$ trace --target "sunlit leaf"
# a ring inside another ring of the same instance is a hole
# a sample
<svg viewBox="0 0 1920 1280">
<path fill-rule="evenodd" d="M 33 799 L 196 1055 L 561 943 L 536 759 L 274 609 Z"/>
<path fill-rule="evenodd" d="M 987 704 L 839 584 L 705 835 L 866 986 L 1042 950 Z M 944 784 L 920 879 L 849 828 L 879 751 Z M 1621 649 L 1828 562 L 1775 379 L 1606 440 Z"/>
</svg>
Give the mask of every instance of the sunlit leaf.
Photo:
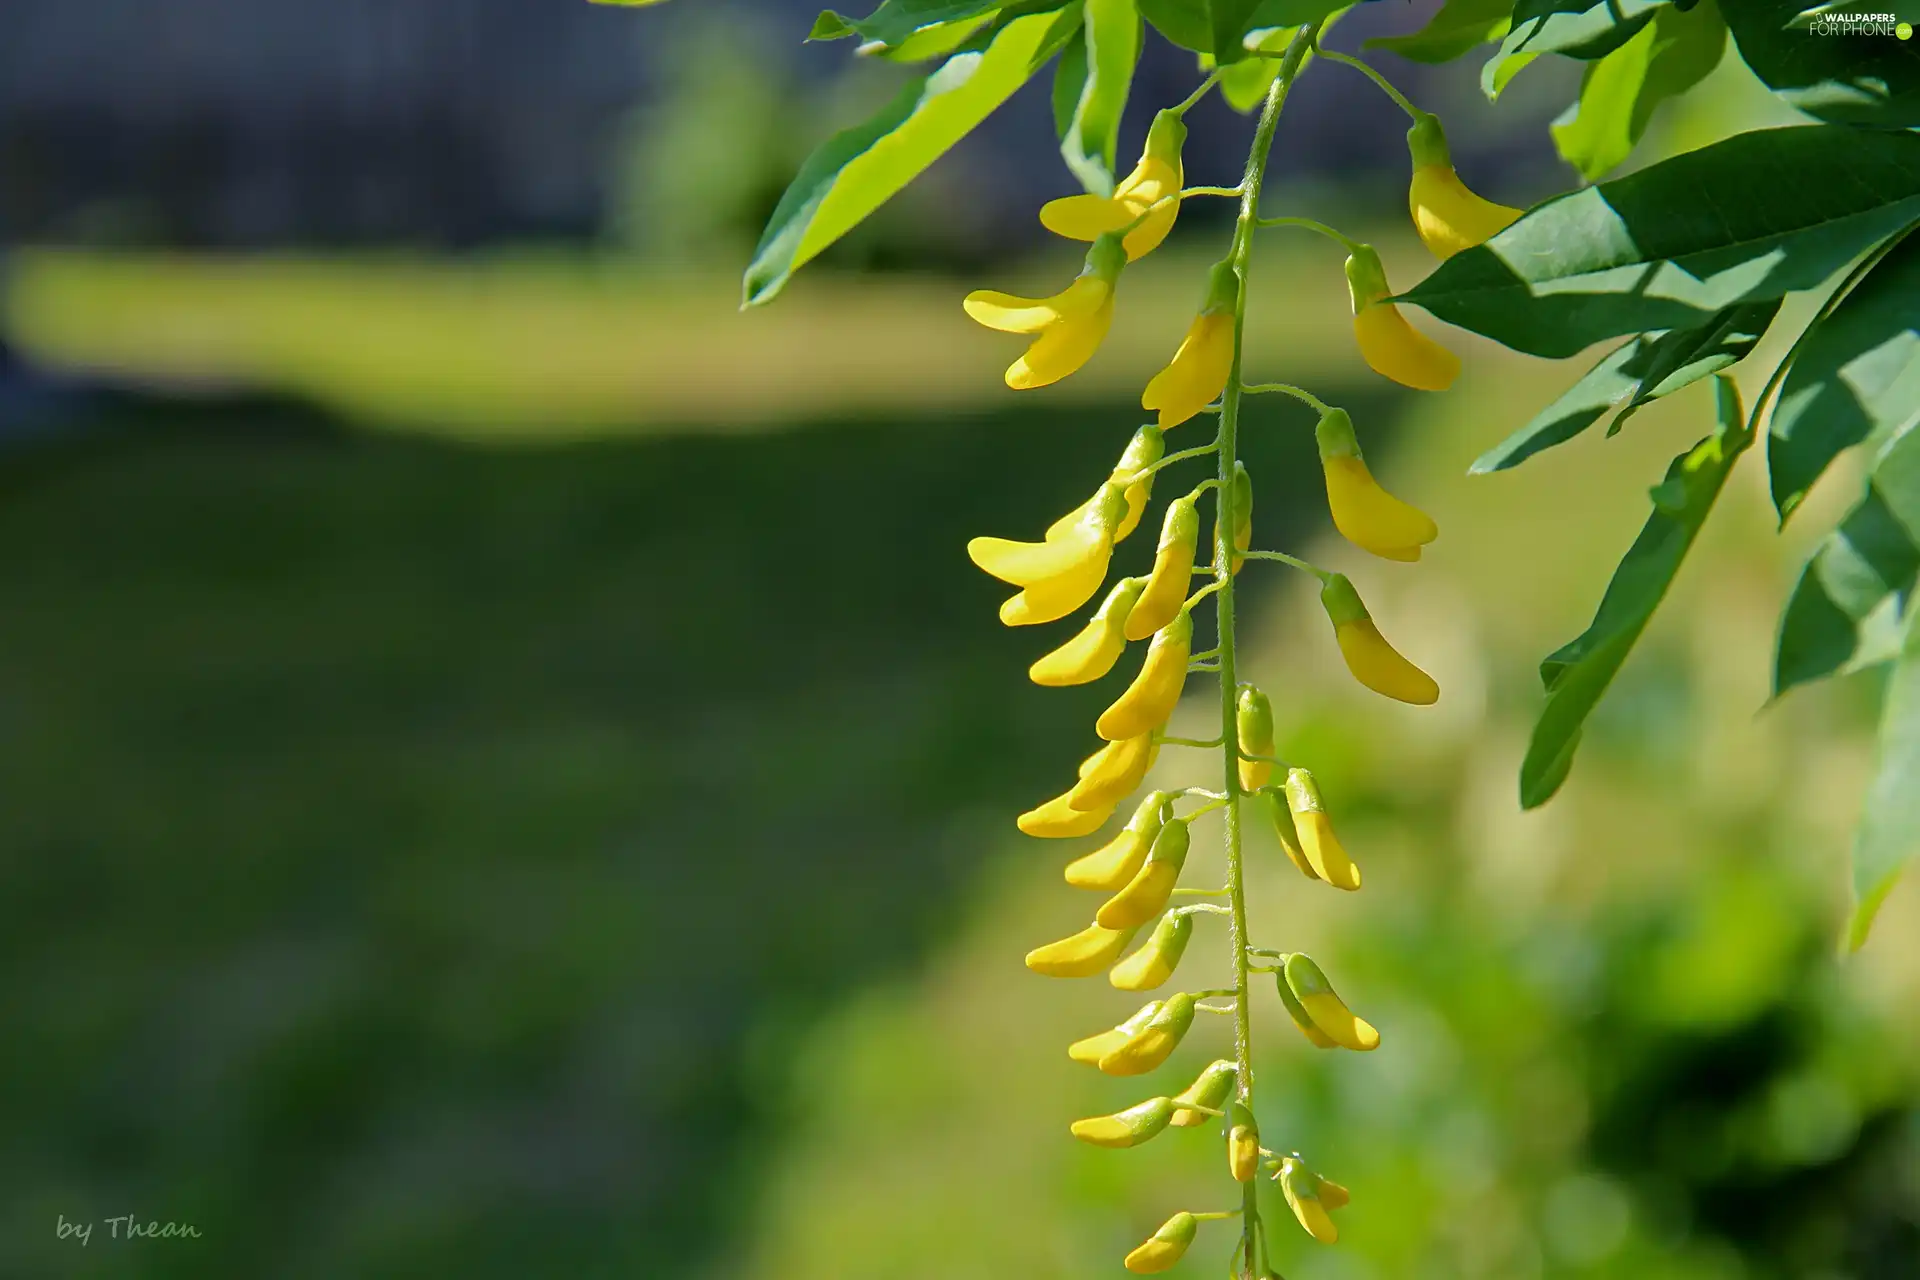
<svg viewBox="0 0 1920 1280">
<path fill-rule="evenodd" d="M 1532 354 L 1561 358 L 1607 338 L 1700 325 L 1726 307 L 1816 286 L 1870 247 L 1920 218 L 1920 135 L 1813 125 L 1749 132 L 1544 203 L 1487 242 L 1450 258 L 1400 299 L 1420 304 L 1439 318 Z"/>
<path fill-rule="evenodd" d="M 1083 81 L 1062 138 L 1061 151 L 1068 168 L 1088 191 L 1101 195 L 1112 194 L 1119 128 L 1141 47 L 1142 21 L 1133 0 L 1084 0 Z M 1060 104 L 1056 98 L 1056 124 Z"/>
<path fill-rule="evenodd" d="M 1910 628 L 1901 658 L 1891 669 L 1882 707 L 1876 775 L 1869 788 L 1853 848 L 1853 905 L 1846 932 L 1846 949 L 1856 950 L 1865 943 L 1877 912 L 1909 862 L 1920 852 L 1920 633 Z"/>
<path fill-rule="evenodd" d="M 1876 435 L 1884 437 L 1910 424 L 1920 412 L 1920 234 L 1909 234 L 1853 288 L 1843 301 L 1809 330 L 1796 353 L 1771 417 L 1767 454 L 1772 497 L 1783 524 L 1832 462 L 1843 451 Z"/>
<path fill-rule="evenodd" d="M 1483 69 L 1482 87 L 1489 98 L 1496 98 L 1515 73 L 1535 58 L 1551 52 L 1588 61 L 1603 58 L 1637 35 L 1670 0 L 1517 0 L 1510 27 L 1499 48 Z"/>
<path fill-rule="evenodd" d="M 1741 360 L 1754 348 L 1780 307 L 1777 300 L 1728 308 L 1707 325 L 1636 337 L 1606 356 L 1566 392 L 1516 432 L 1471 464 L 1470 473 L 1482 474 L 1510 468 L 1545 450 L 1575 437 L 1617 407 L 1622 409 L 1609 434 L 1642 405 L 1674 392 Z"/>
<path fill-rule="evenodd" d="M 1818 36 L 1789 25 L 1802 10 L 1812 7 L 1810 0 L 1723 0 L 1726 20 L 1744 61 L 1777 95 L 1801 111 L 1830 122 L 1889 128 L 1920 127 L 1920 40 L 1845 36 Z M 1890 2 L 1876 7 L 1887 11 L 1900 7 Z"/>
<path fill-rule="evenodd" d="M 1515 0 L 1448 0 L 1420 31 L 1408 35 L 1372 38 L 1365 43 L 1367 48 L 1384 48 L 1412 61 L 1431 64 L 1445 63 L 1459 57 L 1479 45 L 1503 38 L 1509 31 Z"/>
<path fill-rule="evenodd" d="M 887 48 L 899 46 L 921 31 L 994 13 L 1007 5 L 1007 0 L 885 0 L 872 14 L 862 19 L 848 18 L 832 10 L 823 11 L 817 18 L 808 38 L 812 40 L 831 40 L 856 36 Z"/>
<path fill-rule="evenodd" d="M 1720 61 L 1726 45 L 1726 29 L 1715 4 L 1704 3 L 1687 10 L 1665 6 L 1634 37 L 1586 68 L 1580 99 L 1550 129 L 1559 153 L 1588 181 L 1597 180 L 1626 160 L 1645 132 L 1655 109 L 1663 102 L 1685 92 L 1706 77 Z"/>
<path fill-rule="evenodd" d="M 935 72 L 908 85 L 890 105 L 866 122 L 833 136 L 809 157 L 775 209 L 744 277 L 745 302 L 750 306 L 772 299 L 795 271 L 850 230 L 947 151 L 1031 78 L 1079 27 L 1078 9 L 1059 13 L 1038 13 L 1000 24 L 981 44 L 951 57 Z"/>
<path fill-rule="evenodd" d="M 1650 491 L 1654 510 L 1616 571 L 1591 624 L 1583 634 L 1543 661 L 1540 674 L 1549 698 L 1537 722 L 1521 769 L 1520 792 L 1523 807 L 1534 808 L 1551 798 L 1567 776 L 1586 719 L 1612 681 L 1669 588 L 1723 486 L 1730 468 L 1750 442 L 1737 392 L 1729 376 L 1721 374 L 1717 383 L 1717 425 L 1713 434 L 1673 461 L 1663 482 Z"/>
</svg>

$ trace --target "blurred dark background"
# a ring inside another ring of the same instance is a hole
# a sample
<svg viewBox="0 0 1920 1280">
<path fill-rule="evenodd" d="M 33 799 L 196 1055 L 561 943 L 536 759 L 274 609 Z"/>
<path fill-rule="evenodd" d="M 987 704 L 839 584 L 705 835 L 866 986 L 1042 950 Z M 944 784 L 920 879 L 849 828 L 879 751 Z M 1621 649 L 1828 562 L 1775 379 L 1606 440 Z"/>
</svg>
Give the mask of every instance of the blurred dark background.
<svg viewBox="0 0 1920 1280">
<path fill-rule="evenodd" d="M 1057 279 L 1078 255 L 1044 239 L 1032 209 L 1068 188 L 1039 82 L 760 315 L 733 315 L 737 270 L 787 177 L 814 141 L 880 101 L 906 72 L 801 41 L 810 8 L 681 1 L 639 11 L 548 1 L 10 0 L 0 20 L 0 1018 L 0 1276 L 701 1277 L 750 1271 L 803 1280 L 1102 1275 L 1183 1196 L 1219 1196 L 1210 1149 L 1083 1154 L 1063 1138 L 1071 1114 L 1126 1099 L 1069 1071 L 1060 1045 L 1124 1013 L 1111 994 L 1032 980 L 1018 954 L 1085 915 L 1010 816 L 1058 787 L 1125 673 L 1065 694 L 1025 684 L 1025 664 L 1061 637 L 1006 632 L 961 549 L 978 532 L 1030 537 L 1102 477 L 1137 422 L 1137 385 L 1175 343 L 1224 225 L 1201 209 L 1129 280 L 1126 316 L 1099 362 L 1054 394 L 1014 397 L 997 383 L 1011 349 L 959 318 L 966 287 Z M 1536 699 L 1529 665 L 1582 624 L 1664 458 L 1698 431 L 1684 408 L 1502 488 L 1458 474 L 1566 379 L 1485 350 L 1459 393 L 1430 404 L 1370 377 L 1348 351 L 1338 262 L 1290 241 L 1262 251 L 1257 357 L 1350 407 L 1380 471 L 1435 512 L 1448 536 L 1417 571 L 1354 565 L 1384 623 L 1450 690 L 1432 717 L 1376 707 L 1341 683 L 1311 605 L 1249 573 L 1253 670 L 1282 703 L 1283 751 L 1320 771 L 1370 879 L 1362 899 L 1328 906 L 1265 863 L 1261 926 L 1311 943 L 1389 1036 L 1369 1060 L 1325 1061 L 1274 1029 L 1268 1127 L 1356 1189 L 1343 1246 L 1283 1245 L 1294 1280 L 1579 1276 L 1901 1280 L 1920 1275 L 1913 895 L 1894 900 L 1868 959 L 1836 970 L 1828 945 L 1873 698 L 1861 682 L 1760 718 L 1767 614 L 1792 551 L 1730 537 L 1701 550 L 1714 586 L 1668 612 L 1592 729 L 1569 794 L 1543 815 L 1515 814 L 1511 776 Z M 1396 274 L 1422 269 L 1404 237 L 1402 117 L 1356 74 L 1326 66 L 1302 84 L 1276 151 L 1276 200 L 1379 233 Z M 1542 66 L 1490 107 L 1466 64 L 1437 70 L 1379 63 L 1448 121 L 1474 184 L 1518 204 L 1568 186 L 1543 130 L 1578 74 Z M 1306 547 L 1325 530 L 1305 417 L 1262 404 L 1248 425 L 1262 545 Z M 1249 125 L 1214 103 L 1194 113 L 1190 180 L 1232 181 Z M 1191 56 L 1152 44 L 1122 146 L 1196 81 Z M 1672 146 L 1757 108 L 1718 83 L 1654 143 Z M 1436 6 L 1386 1 L 1345 19 L 1337 43 L 1418 27 Z M 112 1239 L 113 1216 L 193 1226 L 193 1239 Z M 1728 519 L 1751 535 L 1765 525 L 1759 496 Z M 1574 546 L 1556 531 L 1577 516 L 1605 535 Z"/>
</svg>

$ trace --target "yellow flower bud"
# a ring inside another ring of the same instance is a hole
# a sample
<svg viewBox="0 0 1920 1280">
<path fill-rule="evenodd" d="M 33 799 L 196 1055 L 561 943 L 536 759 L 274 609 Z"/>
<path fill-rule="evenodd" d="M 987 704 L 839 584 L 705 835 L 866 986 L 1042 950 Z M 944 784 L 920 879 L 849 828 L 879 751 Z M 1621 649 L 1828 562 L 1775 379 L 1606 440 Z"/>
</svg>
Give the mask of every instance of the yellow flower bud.
<svg viewBox="0 0 1920 1280">
<path fill-rule="evenodd" d="M 1440 691 L 1433 678 L 1407 660 L 1382 637 L 1348 578 L 1340 574 L 1330 574 L 1322 587 L 1321 600 L 1336 631 L 1336 638 L 1349 671 L 1359 683 L 1385 696 L 1414 705 L 1429 705 L 1437 701 Z"/>
<path fill-rule="evenodd" d="M 1085 810 L 1103 810 L 1109 813 L 1119 801 L 1137 789 L 1157 755 L 1158 748 L 1153 742 L 1151 732 L 1134 738 L 1109 743 L 1084 761 L 1080 773 L 1080 779 L 1067 795 L 1070 807 Z"/>
<path fill-rule="evenodd" d="M 1245 754 L 1271 756 L 1275 749 L 1272 707 L 1267 695 L 1252 685 L 1244 685 L 1239 691 L 1236 702 L 1236 732 L 1240 751 Z M 1242 759 L 1237 762 L 1241 787 L 1247 791 L 1256 791 L 1268 781 L 1273 767 L 1270 762 Z"/>
<path fill-rule="evenodd" d="M 1228 1143 L 1229 1168 L 1232 1176 L 1241 1183 L 1252 1182 L 1259 1170 L 1260 1148 L 1258 1127 L 1252 1112 L 1244 1103 L 1234 1102 L 1228 1109 L 1229 1132 Z"/>
<path fill-rule="evenodd" d="M 1421 113 L 1407 134 L 1414 167 L 1409 190 L 1409 210 L 1420 238 L 1437 258 L 1445 259 L 1462 250 L 1483 243 L 1518 219 L 1522 211 L 1488 201 L 1468 189 L 1455 171 L 1440 122 L 1432 114 Z"/>
<path fill-rule="evenodd" d="M 1180 1261 L 1197 1234 L 1198 1221 L 1190 1212 L 1180 1212 L 1171 1217 L 1148 1239 L 1126 1256 L 1124 1264 L 1128 1270 L 1137 1274 L 1152 1274 L 1166 1271 Z"/>
<path fill-rule="evenodd" d="M 1112 893 L 1126 886 L 1144 865 L 1153 842 L 1161 829 L 1164 809 L 1175 796 L 1172 792 L 1154 791 L 1144 799 L 1120 834 L 1105 846 L 1070 863 L 1065 870 L 1065 877 L 1070 886 Z"/>
<path fill-rule="evenodd" d="M 1275 836 L 1290 861 L 1310 880 L 1320 880 L 1319 874 L 1305 857 L 1299 846 L 1294 824 L 1281 788 L 1269 786 L 1261 789 L 1256 795 L 1259 806 L 1266 814 Z"/>
<path fill-rule="evenodd" d="M 1071 805 L 1070 791 L 1020 815 L 1016 822 L 1022 833 L 1041 838 L 1069 838 L 1090 834 L 1103 826 L 1116 807 L 1112 804 L 1090 810 L 1078 810 Z"/>
<path fill-rule="evenodd" d="M 1290 769 L 1285 785 L 1286 800 L 1304 859 L 1317 876 L 1337 888 L 1354 891 L 1361 887 L 1361 872 L 1349 856 L 1334 831 L 1313 776 L 1305 768 Z"/>
<path fill-rule="evenodd" d="M 1250 475 L 1244 463 L 1237 461 L 1234 481 L 1230 493 L 1216 491 L 1215 523 L 1207 543 L 1209 554 L 1217 558 L 1220 522 L 1224 508 L 1232 513 L 1233 546 L 1242 552 L 1250 546 L 1252 533 L 1253 489 Z M 1244 565 L 1244 558 L 1236 555 L 1232 558 L 1231 569 L 1236 576 Z"/>
<path fill-rule="evenodd" d="M 1069 239 L 1092 240 L 1102 234 L 1120 232 L 1139 219 L 1139 225 L 1125 235 L 1124 246 L 1128 260 L 1136 260 L 1160 244 L 1172 228 L 1179 212 L 1179 193 L 1183 184 L 1182 149 L 1187 130 L 1178 112 L 1161 110 L 1151 127 L 1145 148 L 1134 170 L 1117 184 L 1112 198 L 1087 193 L 1050 201 L 1040 210 L 1040 220 L 1048 230 Z"/>
<path fill-rule="evenodd" d="M 1164 916 L 1146 943 L 1109 972 L 1109 982 L 1118 990 L 1145 991 L 1157 988 L 1169 980 L 1181 960 L 1192 933 L 1193 923 L 1191 914 L 1172 912 Z"/>
<path fill-rule="evenodd" d="M 1450 352 L 1414 329 L 1388 298 L 1391 294 L 1381 263 L 1371 246 L 1358 246 L 1346 262 L 1357 346 L 1368 365 L 1381 375 L 1416 390 L 1442 391 L 1451 385 L 1460 371 L 1460 360 Z"/>
<path fill-rule="evenodd" d="M 1178 616 L 1189 593 L 1199 530 L 1197 504 L 1192 498 L 1183 496 L 1168 506 L 1152 571 L 1142 592 L 1125 621 L 1123 634 L 1129 642 L 1144 639 L 1165 627 Z"/>
<path fill-rule="evenodd" d="M 1113 1028 L 1069 1045 L 1068 1054 L 1073 1061 L 1096 1066 L 1102 1058 L 1123 1045 L 1150 1022 L 1163 1006 L 1164 1001 L 1156 1000 L 1148 1003 L 1125 1021 Z"/>
<path fill-rule="evenodd" d="M 1030 679 L 1037 684 L 1050 687 L 1064 687 L 1088 683 L 1099 679 L 1109 671 L 1125 648 L 1124 622 L 1144 588 L 1145 578 L 1126 578 L 1116 583 L 1096 613 L 1079 633 L 1056 649 L 1036 661 L 1029 669 Z"/>
<path fill-rule="evenodd" d="M 1027 351 L 1006 370 L 1005 381 L 1013 389 L 1031 389 L 1049 385 L 1074 373 L 1089 360 L 1104 339 L 1113 319 L 1115 282 L 1126 259 L 1118 237 L 1108 234 L 1097 237 L 1087 256 L 1083 272 L 1066 290 L 1047 298 L 1031 299 L 985 289 L 968 294 L 964 304 L 967 314 L 981 324 L 998 331 L 1037 335 Z"/>
<path fill-rule="evenodd" d="M 1131 738 L 1159 729 L 1172 714 L 1185 684 L 1191 647 L 1192 622 L 1190 613 L 1184 610 L 1155 634 L 1140 670 L 1133 682 L 1096 722 L 1096 733 L 1111 742 Z"/>
<path fill-rule="evenodd" d="M 1300 1225 L 1317 1240 L 1328 1245 L 1338 1241 L 1338 1230 L 1329 1215 L 1329 1209 L 1343 1206 L 1349 1198 L 1345 1188 L 1321 1178 L 1309 1170 L 1295 1154 L 1282 1160 L 1279 1179 L 1286 1201 Z"/>
<path fill-rule="evenodd" d="M 1175 1096 L 1175 1102 L 1216 1110 L 1220 1109 L 1235 1087 L 1238 1078 L 1237 1065 L 1230 1060 L 1216 1060 L 1205 1069 L 1189 1088 Z M 1212 1118 L 1202 1111 L 1183 1109 L 1177 1111 L 1171 1123 L 1177 1127 L 1199 1127 Z"/>
<path fill-rule="evenodd" d="M 1127 510 L 1114 534 L 1114 542 L 1122 541 L 1137 527 L 1149 503 L 1153 481 L 1153 475 L 1136 476 L 1159 461 L 1165 454 L 1164 436 L 1160 426 L 1147 425 L 1139 428 L 1110 475 L 1111 483 L 1125 485 Z"/>
<path fill-rule="evenodd" d="M 1146 862 L 1132 880 L 1101 907 L 1095 917 L 1096 922 L 1106 928 L 1136 928 L 1164 910 L 1177 883 L 1190 846 L 1189 825 L 1185 819 L 1175 818 L 1163 824 L 1152 845 Z"/>
<path fill-rule="evenodd" d="M 1331 986 L 1323 972 L 1308 956 L 1297 953 L 1288 957 L 1283 966 L 1286 984 L 1313 1025 L 1337 1045 L 1359 1051 L 1369 1051 L 1379 1046 L 1380 1034 L 1373 1026 L 1352 1013 Z"/>
<path fill-rule="evenodd" d="M 1207 297 L 1171 362 L 1151 379 L 1142 395 L 1142 408 L 1158 411 L 1158 426 L 1168 430 L 1190 419 L 1223 394 L 1234 356 L 1234 319 L 1240 280 L 1230 261 L 1222 261 L 1211 269 Z"/>
<path fill-rule="evenodd" d="M 1078 933 L 1030 951 L 1025 959 L 1026 967 L 1043 976 L 1066 977 L 1090 977 L 1110 967 L 1134 936 L 1134 929 L 1111 930 L 1091 925 Z"/>
<path fill-rule="evenodd" d="M 1276 975 L 1276 987 L 1282 1002 L 1296 1026 L 1310 1043 L 1320 1048 L 1337 1048 L 1337 1044 L 1316 1026 L 1288 985 L 1283 967 Z"/>
<path fill-rule="evenodd" d="M 1361 454 L 1350 419 L 1344 410 L 1333 409 L 1323 416 L 1316 432 L 1332 518 L 1337 529 L 1353 544 L 1382 557 L 1402 561 L 1418 561 L 1422 546 L 1437 538 L 1437 526 L 1426 514 L 1386 492 L 1373 478 Z"/>
<path fill-rule="evenodd" d="M 1093 1145 L 1117 1149 L 1129 1148 L 1148 1141 L 1168 1127 L 1173 1111 L 1173 1102 L 1165 1096 L 1148 1100 L 1119 1113 L 1076 1121 L 1070 1126 L 1073 1136 Z"/>
<path fill-rule="evenodd" d="M 1150 1072 L 1164 1063 L 1190 1028 L 1195 1012 L 1195 999 L 1188 993 L 1177 993 L 1166 1000 L 1152 1018 L 1122 1045 L 1111 1050 L 1097 1062 L 1098 1069 L 1104 1074 L 1115 1076 L 1132 1076 Z"/>
</svg>

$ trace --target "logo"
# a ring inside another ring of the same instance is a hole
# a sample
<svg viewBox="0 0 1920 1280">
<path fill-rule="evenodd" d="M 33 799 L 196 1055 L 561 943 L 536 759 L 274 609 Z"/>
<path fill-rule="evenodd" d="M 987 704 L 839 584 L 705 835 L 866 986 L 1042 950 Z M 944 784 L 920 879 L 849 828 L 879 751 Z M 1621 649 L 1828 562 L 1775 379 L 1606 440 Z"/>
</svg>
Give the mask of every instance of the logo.
<svg viewBox="0 0 1920 1280">
<path fill-rule="evenodd" d="M 1910 22 L 1902 20 L 1894 12 L 1826 12 L 1813 17 L 1807 27 L 1809 33 L 1818 36 L 1867 36 L 1890 37 L 1904 41 L 1912 39 L 1914 28 Z"/>
</svg>

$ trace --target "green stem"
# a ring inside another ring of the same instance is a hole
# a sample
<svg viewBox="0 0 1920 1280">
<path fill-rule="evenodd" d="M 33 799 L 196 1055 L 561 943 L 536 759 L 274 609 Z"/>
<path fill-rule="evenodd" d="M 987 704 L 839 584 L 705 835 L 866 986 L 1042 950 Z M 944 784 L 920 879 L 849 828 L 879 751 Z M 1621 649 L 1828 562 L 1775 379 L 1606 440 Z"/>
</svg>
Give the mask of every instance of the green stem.
<svg viewBox="0 0 1920 1280">
<path fill-rule="evenodd" d="M 1248 550 L 1240 553 L 1243 558 L 1280 562 L 1313 575 L 1324 583 L 1331 575 L 1308 562 L 1284 552 L 1259 550 Z"/>
<path fill-rule="evenodd" d="M 1347 54 L 1317 48 L 1318 57 L 1347 65 L 1363 72 L 1405 112 L 1411 117 L 1418 118 L 1423 114 L 1380 73 L 1362 60 Z"/>
<path fill-rule="evenodd" d="M 1251 1106 L 1253 1077 L 1247 942 L 1248 930 L 1240 818 L 1239 743 L 1235 702 L 1237 697 L 1235 607 L 1232 568 L 1234 552 L 1232 521 L 1215 519 L 1216 612 L 1220 654 L 1219 681 L 1225 787 L 1225 839 L 1230 910 L 1229 933 L 1234 984 L 1235 1055 L 1238 1099 Z M 1243 391 L 1243 354 L 1248 274 L 1264 177 L 1279 118 L 1292 83 L 1318 35 L 1318 22 L 1303 26 L 1286 49 L 1277 77 L 1266 95 L 1246 165 L 1231 257 L 1240 285 L 1235 298 L 1232 359 L 1219 421 L 1218 475 L 1223 494 L 1231 492 L 1237 460 L 1237 435 Z M 1239 1253 L 1249 1280 L 1253 1277 L 1259 1216 L 1256 1185 L 1250 1182 L 1243 1189 L 1242 1232 Z"/>
<path fill-rule="evenodd" d="M 1322 414 L 1329 412 L 1331 407 L 1311 393 L 1300 387 L 1282 383 L 1266 383 L 1246 386 L 1242 388 L 1244 394 L 1281 393 L 1301 400 Z"/>
<path fill-rule="evenodd" d="M 1293 216 L 1254 219 L 1254 225 L 1261 228 L 1294 227 L 1311 230 L 1338 242 L 1351 253 L 1360 247 L 1359 243 L 1328 225 L 1309 218 Z"/>
<path fill-rule="evenodd" d="M 1215 68 L 1189 96 L 1172 109 L 1182 116 L 1202 99 L 1214 86 L 1219 80 L 1222 72 Z"/>
</svg>

